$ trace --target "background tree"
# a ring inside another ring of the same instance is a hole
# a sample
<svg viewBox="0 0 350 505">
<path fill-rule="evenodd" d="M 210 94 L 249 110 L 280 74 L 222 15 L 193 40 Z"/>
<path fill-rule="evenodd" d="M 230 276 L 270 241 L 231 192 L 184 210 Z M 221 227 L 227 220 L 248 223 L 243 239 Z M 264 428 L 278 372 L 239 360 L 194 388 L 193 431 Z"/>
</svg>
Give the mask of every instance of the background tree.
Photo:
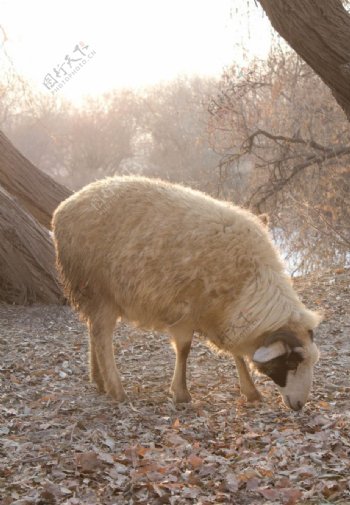
<svg viewBox="0 0 350 505">
<path fill-rule="evenodd" d="M 326 264 L 345 264 L 350 245 L 349 214 L 349 204 L 350 174 L 349 170 L 350 140 L 348 122 L 323 83 L 305 63 L 292 52 L 276 47 L 266 62 L 255 61 L 246 72 L 239 71 L 234 67 L 228 70 L 222 79 L 218 95 L 213 100 L 210 107 L 211 116 L 210 127 L 212 141 L 216 149 L 222 153 L 221 172 L 221 183 L 225 196 L 250 207 L 256 212 L 269 211 L 275 236 L 291 254 L 295 268 L 307 270 Z"/>
<path fill-rule="evenodd" d="M 137 94 L 130 91 L 115 91 L 95 99 L 89 99 L 79 108 L 65 102 L 54 102 L 38 97 L 32 103 L 33 107 L 15 119 L 5 124 L 5 129 L 25 156 L 42 169 L 70 188 L 77 189 L 91 181 L 107 175 L 136 173 L 194 185 L 208 191 L 217 186 L 217 174 L 215 170 L 219 157 L 211 148 L 208 142 L 207 124 L 208 120 L 207 102 L 215 89 L 215 80 L 195 79 L 179 79 L 166 85 L 149 88 Z"/>
<path fill-rule="evenodd" d="M 72 189 L 77 189 L 91 181 L 107 175 L 112 175 L 120 169 L 122 163 L 133 155 L 133 148 L 132 143 L 135 132 L 137 111 L 137 99 L 132 91 L 118 91 L 99 98 L 87 100 L 82 107 L 75 107 L 70 103 L 62 101 L 54 101 L 50 98 L 39 96 L 32 104 L 32 109 L 26 113 L 22 113 L 20 118 L 6 125 L 6 131 L 30 160 L 49 174 Z"/>
<path fill-rule="evenodd" d="M 175 182 L 182 182 L 201 189 L 211 192 L 216 185 L 217 175 L 215 169 L 220 157 L 209 146 L 207 129 L 208 119 L 207 103 L 215 88 L 216 82 L 211 79 L 191 78 L 193 79 L 178 79 L 164 86 L 158 86 L 150 89 L 146 92 L 142 102 L 142 124 L 139 135 L 143 138 L 144 157 L 146 161 L 145 173 Z"/>
<path fill-rule="evenodd" d="M 258 0 L 265 11 L 275 29 L 321 78 L 330 89 L 335 99 L 345 112 L 346 116 L 350 121 L 350 89 L 349 85 L 350 73 L 350 16 L 340 0 Z"/>
<path fill-rule="evenodd" d="M 49 229 L 53 212 L 60 202 L 69 196 L 71 192 L 38 169 L 21 154 L 1 131 L 0 133 L 0 185 L 9 193 L 14 196 L 17 200 L 40 224 Z"/>
<path fill-rule="evenodd" d="M 36 302 L 47 303 L 63 303 L 63 298 L 56 274 L 55 265 L 55 254 L 51 238 L 47 229 L 39 224 L 37 220 L 33 217 L 20 206 L 18 201 L 0 186 L 0 302 L 23 304 Z"/>
<path fill-rule="evenodd" d="M 62 200 L 69 196 L 70 192 L 34 166 L 24 157 L 17 150 L 4 134 L 0 132 L 0 301 L 10 303 L 29 303 L 33 302 L 62 303 L 63 297 L 57 280 L 54 257 L 54 249 L 49 230 L 52 212 Z"/>
</svg>

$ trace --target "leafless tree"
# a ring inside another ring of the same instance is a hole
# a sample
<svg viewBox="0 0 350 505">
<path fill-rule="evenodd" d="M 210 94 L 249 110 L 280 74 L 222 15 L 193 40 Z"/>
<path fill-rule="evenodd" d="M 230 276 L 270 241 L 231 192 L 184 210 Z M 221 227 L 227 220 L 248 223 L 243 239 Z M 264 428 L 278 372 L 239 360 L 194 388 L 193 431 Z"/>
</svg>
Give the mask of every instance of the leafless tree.
<svg viewBox="0 0 350 505">
<path fill-rule="evenodd" d="M 271 213 L 273 226 L 281 240 L 287 241 L 296 263 L 302 264 L 305 269 L 315 268 L 321 262 L 345 262 L 350 241 L 349 224 L 349 193 L 350 175 L 348 167 L 350 156 L 350 136 L 347 120 L 323 83 L 302 60 L 293 53 L 275 47 L 267 62 L 255 62 L 245 73 L 232 67 L 224 75 L 218 95 L 213 100 L 210 106 L 212 142 L 222 154 L 221 171 L 222 187 L 231 189 L 232 198 L 258 212 L 267 211 Z"/>
<path fill-rule="evenodd" d="M 350 89 L 349 85 L 350 73 L 350 16 L 340 0 L 258 0 L 268 16 L 274 28 L 321 78 L 329 88 L 338 103 L 344 111 L 350 121 Z"/>
</svg>

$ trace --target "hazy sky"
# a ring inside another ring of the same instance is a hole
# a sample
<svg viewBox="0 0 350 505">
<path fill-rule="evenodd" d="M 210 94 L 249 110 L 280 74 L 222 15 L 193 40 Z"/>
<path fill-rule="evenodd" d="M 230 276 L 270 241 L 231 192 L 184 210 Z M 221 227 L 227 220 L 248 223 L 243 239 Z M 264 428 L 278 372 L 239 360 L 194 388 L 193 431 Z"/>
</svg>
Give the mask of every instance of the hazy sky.
<svg viewBox="0 0 350 505">
<path fill-rule="evenodd" d="M 84 57 L 86 62 L 81 68 L 57 93 L 77 101 L 85 94 L 95 94 L 117 87 L 140 87 L 171 79 L 181 74 L 220 75 L 223 67 L 237 61 L 244 64 L 242 45 L 248 57 L 255 55 L 262 57 L 266 56 L 270 42 L 270 29 L 268 21 L 253 1 L 239 0 L 151 0 L 77 1 L 59 0 L 53 3 L 46 0 L 0 0 L 0 24 L 5 29 L 8 40 L 6 47 L 17 70 L 31 80 L 32 84 L 50 94 L 43 84 L 44 76 L 49 73 L 57 77 L 53 69 L 58 71 L 58 81 L 70 70 L 68 65 L 78 65 Z M 74 51 L 78 43 L 83 43 L 78 50 Z M 247 3 L 251 12 L 247 16 Z M 83 50 L 84 45 L 90 46 Z"/>
</svg>

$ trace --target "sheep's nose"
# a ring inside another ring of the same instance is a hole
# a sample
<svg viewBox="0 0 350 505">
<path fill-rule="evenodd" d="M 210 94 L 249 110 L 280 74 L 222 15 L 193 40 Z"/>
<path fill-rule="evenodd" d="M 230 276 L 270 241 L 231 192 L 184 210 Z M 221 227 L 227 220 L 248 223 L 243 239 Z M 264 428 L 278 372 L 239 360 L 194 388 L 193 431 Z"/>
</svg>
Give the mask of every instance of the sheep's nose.
<svg viewBox="0 0 350 505">
<path fill-rule="evenodd" d="M 290 408 L 295 411 L 298 411 L 302 409 L 304 404 L 300 401 L 298 401 L 294 404 L 291 402 L 289 396 L 287 396 L 286 399 L 287 399 L 287 403 Z"/>
<path fill-rule="evenodd" d="M 290 404 L 292 409 L 295 411 L 299 411 L 300 410 L 303 408 L 303 404 L 299 401 L 297 403 L 293 405 L 294 404 Z"/>
</svg>

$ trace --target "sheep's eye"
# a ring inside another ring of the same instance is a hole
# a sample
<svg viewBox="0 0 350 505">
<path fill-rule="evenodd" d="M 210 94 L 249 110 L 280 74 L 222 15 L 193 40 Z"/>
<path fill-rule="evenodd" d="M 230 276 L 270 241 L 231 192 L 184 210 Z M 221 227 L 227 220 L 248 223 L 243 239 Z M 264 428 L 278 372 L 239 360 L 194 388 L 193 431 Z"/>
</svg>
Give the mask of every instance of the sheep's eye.
<svg viewBox="0 0 350 505">
<path fill-rule="evenodd" d="M 289 356 L 287 360 L 287 366 L 288 370 L 296 370 L 298 366 L 302 360 L 303 359 L 299 353 L 293 352 L 289 355 Z"/>
</svg>

